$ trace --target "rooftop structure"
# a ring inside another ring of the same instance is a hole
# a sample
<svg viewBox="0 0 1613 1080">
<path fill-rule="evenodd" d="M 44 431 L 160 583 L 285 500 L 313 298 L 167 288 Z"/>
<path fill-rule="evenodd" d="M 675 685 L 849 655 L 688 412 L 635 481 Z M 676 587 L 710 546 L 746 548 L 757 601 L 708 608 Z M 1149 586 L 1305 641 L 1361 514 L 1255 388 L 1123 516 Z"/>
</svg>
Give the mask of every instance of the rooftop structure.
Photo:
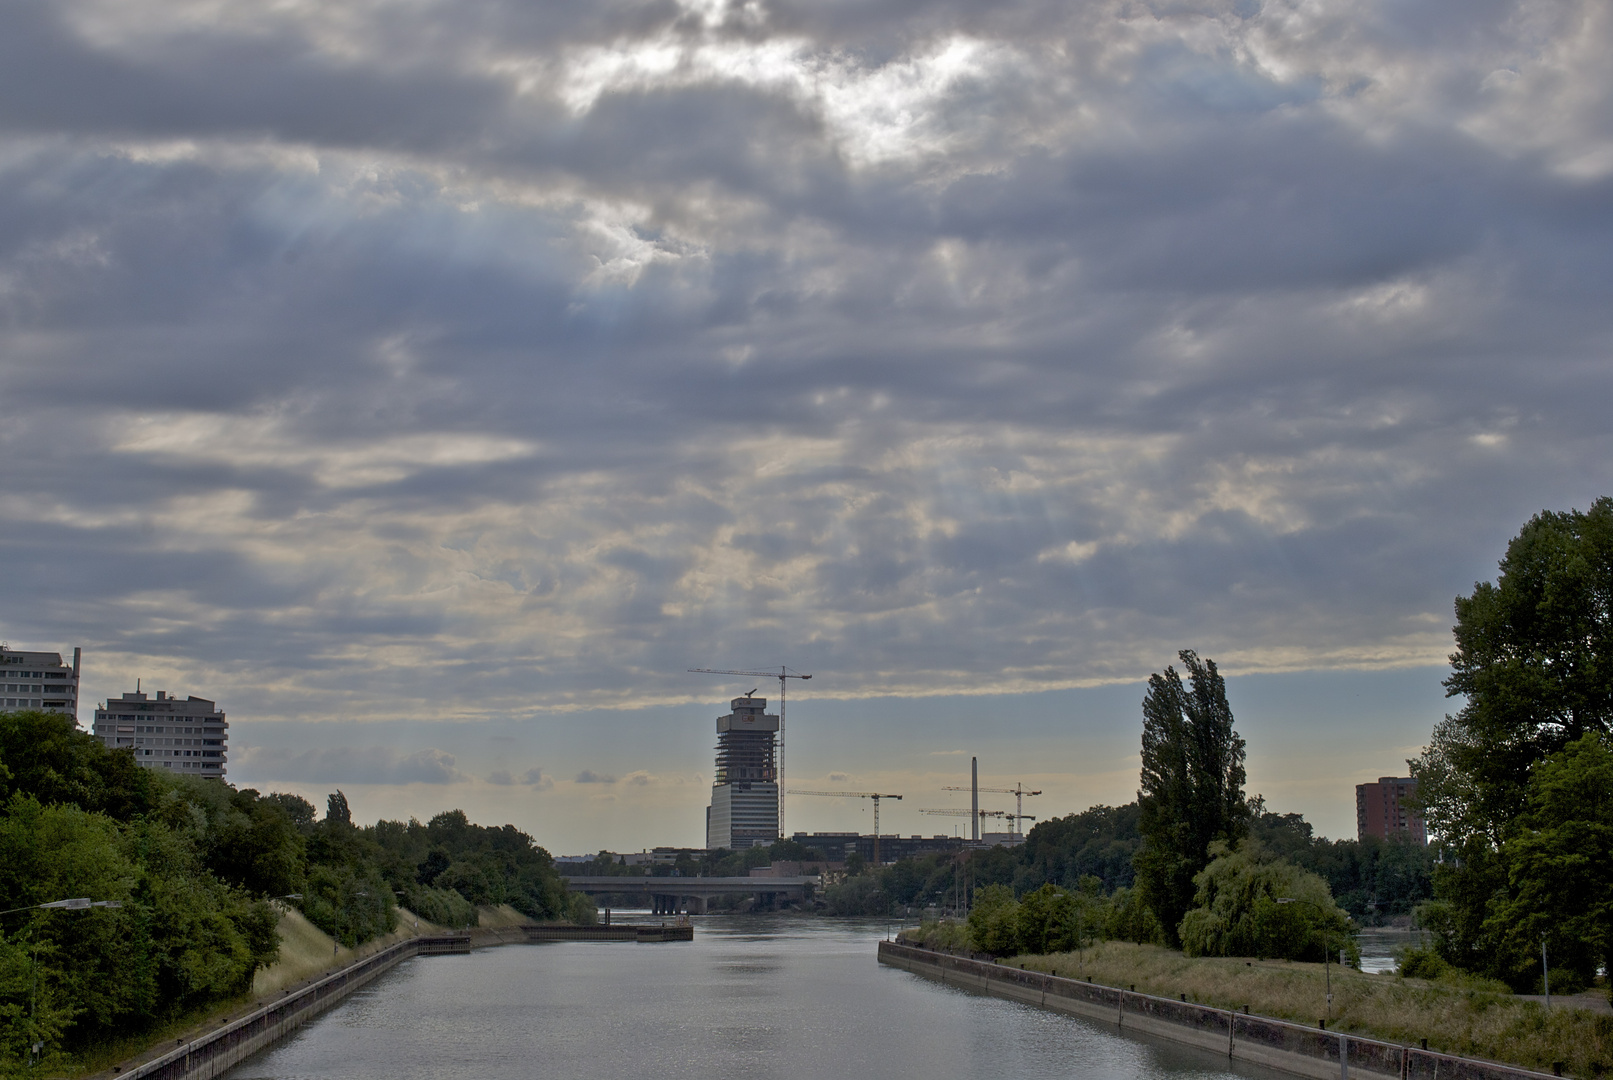
<svg viewBox="0 0 1613 1080">
<path fill-rule="evenodd" d="M 155 700 L 138 691 L 104 702 L 95 712 L 94 733 L 107 747 L 132 749 L 138 764 L 148 768 L 182 772 L 191 775 L 222 779 L 226 773 L 228 726 L 225 715 L 213 701 L 192 696 L 181 699 L 157 690 Z"/>
<path fill-rule="evenodd" d="M 77 697 L 79 685 L 81 650 L 75 647 L 71 666 L 64 663 L 61 653 L 16 650 L 0 644 L 0 701 L 0 708 L 7 710 L 38 710 L 64 713 L 77 722 Z"/>
<path fill-rule="evenodd" d="M 739 849 L 774 843 L 779 837 L 779 791 L 775 758 L 779 716 L 766 714 L 766 699 L 748 695 L 731 700 L 731 713 L 717 719 L 716 770 L 711 802 L 707 812 L 706 849 Z"/>
<path fill-rule="evenodd" d="M 1423 846 L 1427 846 L 1427 835 L 1424 820 L 1404 803 L 1414 797 L 1417 789 L 1416 778 L 1380 777 L 1376 783 L 1356 785 L 1358 839 L 1372 836 L 1386 840 L 1397 837 L 1411 840 Z"/>
</svg>

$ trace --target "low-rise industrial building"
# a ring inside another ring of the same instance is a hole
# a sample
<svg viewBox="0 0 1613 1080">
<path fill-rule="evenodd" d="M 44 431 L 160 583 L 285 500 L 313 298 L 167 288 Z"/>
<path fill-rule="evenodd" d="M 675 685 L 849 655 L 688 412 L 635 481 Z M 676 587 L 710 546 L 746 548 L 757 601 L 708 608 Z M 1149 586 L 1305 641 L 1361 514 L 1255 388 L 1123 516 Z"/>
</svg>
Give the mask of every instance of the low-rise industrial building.
<svg viewBox="0 0 1613 1080">
<path fill-rule="evenodd" d="M 918 835 L 904 836 L 883 834 L 879 837 L 880 859 L 885 863 L 928 855 L 955 852 L 970 844 L 964 838 L 937 834 L 929 837 Z M 853 832 L 797 832 L 790 838 L 795 842 L 822 852 L 831 861 L 842 861 L 854 853 L 867 862 L 872 862 L 874 855 L 874 838 L 872 834 L 861 834 Z"/>
</svg>

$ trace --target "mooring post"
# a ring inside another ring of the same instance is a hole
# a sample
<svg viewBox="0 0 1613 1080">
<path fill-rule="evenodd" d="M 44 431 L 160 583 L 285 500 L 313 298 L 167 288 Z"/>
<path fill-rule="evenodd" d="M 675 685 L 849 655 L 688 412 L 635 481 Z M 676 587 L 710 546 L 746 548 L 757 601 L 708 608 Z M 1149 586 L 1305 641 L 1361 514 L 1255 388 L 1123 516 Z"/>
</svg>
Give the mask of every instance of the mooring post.
<svg viewBox="0 0 1613 1080">
<path fill-rule="evenodd" d="M 1338 1036 L 1340 1071 L 1340 1080 L 1348 1080 L 1348 1036 L 1340 1032 Z"/>
</svg>

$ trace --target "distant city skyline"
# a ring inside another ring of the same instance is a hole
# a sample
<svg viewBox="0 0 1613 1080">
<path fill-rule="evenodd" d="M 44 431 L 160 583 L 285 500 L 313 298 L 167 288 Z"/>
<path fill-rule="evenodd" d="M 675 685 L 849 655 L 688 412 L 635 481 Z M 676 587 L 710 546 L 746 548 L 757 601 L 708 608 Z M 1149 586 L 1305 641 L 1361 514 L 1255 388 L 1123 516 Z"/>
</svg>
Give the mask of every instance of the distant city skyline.
<svg viewBox="0 0 1613 1080">
<path fill-rule="evenodd" d="M 513 823 L 531 832 L 556 855 L 705 844 L 705 808 L 711 797 L 711 721 L 728 703 L 716 702 L 477 723 L 406 721 L 362 723 L 232 722 L 231 783 L 300 794 L 319 806 L 338 786 L 348 795 L 357 820 L 421 818 L 457 806 L 484 823 Z M 968 802 L 943 786 L 967 782 L 969 755 L 982 756 L 982 784 L 995 787 L 1020 782 L 1045 789 L 1038 820 L 1135 798 L 1143 686 L 1139 683 L 1029 695 L 880 698 L 856 702 L 800 696 L 796 740 L 801 785 L 887 789 L 910 797 L 883 807 L 882 832 L 930 835 L 950 829 L 949 820 L 918 815 L 918 806 Z M 1390 671 L 1234 676 L 1227 681 L 1238 728 L 1250 744 L 1248 793 L 1264 795 L 1273 811 L 1303 813 L 1320 834 L 1340 840 L 1355 835 L 1355 784 L 1373 780 L 1417 754 L 1438 716 L 1454 706 L 1439 689 L 1443 668 Z M 791 799 L 791 831 L 871 830 L 871 816 L 862 800 Z M 596 733 L 631 727 L 636 741 L 600 740 Z M 912 731 L 930 732 L 936 745 L 914 744 Z M 91 665 L 84 683 L 96 686 Z"/>
</svg>

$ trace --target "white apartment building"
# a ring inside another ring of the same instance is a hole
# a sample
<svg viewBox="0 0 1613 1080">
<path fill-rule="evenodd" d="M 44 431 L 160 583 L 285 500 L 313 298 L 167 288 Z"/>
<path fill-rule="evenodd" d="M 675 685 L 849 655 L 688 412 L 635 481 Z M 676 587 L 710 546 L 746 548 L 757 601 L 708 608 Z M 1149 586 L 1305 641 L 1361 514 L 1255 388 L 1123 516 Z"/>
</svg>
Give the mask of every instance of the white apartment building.
<svg viewBox="0 0 1613 1080">
<path fill-rule="evenodd" d="M 192 696 L 182 699 L 157 691 L 154 701 L 138 690 L 100 705 L 95 714 L 94 733 L 107 747 L 132 749 L 137 762 L 145 767 L 221 779 L 226 775 L 228 723 L 214 701 Z"/>
<path fill-rule="evenodd" d="M 0 644 L 0 708 L 7 710 L 34 710 L 63 712 L 77 722 L 77 702 L 81 656 L 81 650 L 75 647 L 71 667 L 64 662 L 61 653 L 18 650 Z"/>
</svg>

